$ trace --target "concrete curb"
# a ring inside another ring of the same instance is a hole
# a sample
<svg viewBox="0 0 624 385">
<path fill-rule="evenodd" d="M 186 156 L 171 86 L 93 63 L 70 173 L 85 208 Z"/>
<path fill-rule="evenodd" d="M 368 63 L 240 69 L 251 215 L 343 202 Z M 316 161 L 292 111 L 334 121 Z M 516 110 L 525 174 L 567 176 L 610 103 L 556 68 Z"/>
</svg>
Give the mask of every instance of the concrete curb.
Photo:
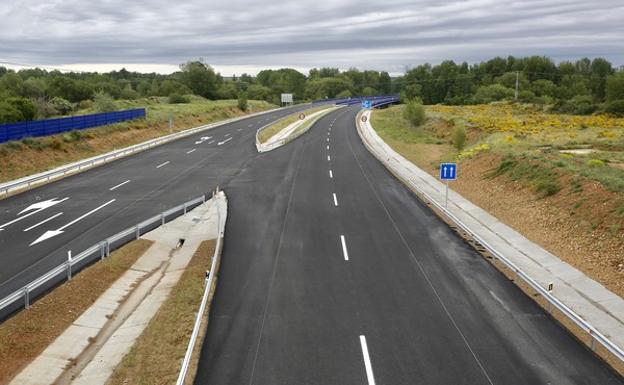
<svg viewBox="0 0 624 385">
<path fill-rule="evenodd" d="M 356 126 L 359 136 L 369 151 L 390 171 L 409 188 L 421 198 L 448 212 L 447 217 L 461 227 L 467 226 L 472 234 L 494 249 L 497 254 L 509 261 L 518 269 L 514 273 L 524 275 L 541 287 L 540 293 L 554 298 L 556 304 L 561 304 L 563 309 L 569 309 L 570 313 L 562 312 L 589 337 L 589 342 L 585 341 L 595 352 L 598 341 L 604 346 L 606 355 L 596 352 L 613 364 L 614 357 L 619 364 L 613 367 L 619 371 L 622 362 L 621 353 L 624 346 L 624 300 L 578 270 L 529 240 L 488 213 L 453 191 L 449 191 L 448 208 L 444 209 L 445 195 L 445 185 L 429 174 L 416 166 L 396 152 L 379 137 L 370 124 L 370 111 L 358 114 Z M 581 320 L 580 324 L 572 318 L 575 316 Z M 366 122 L 362 122 L 363 115 L 367 117 Z M 549 283 L 553 285 L 552 290 L 548 290 Z"/>
<path fill-rule="evenodd" d="M 23 192 L 35 187 L 99 166 L 170 142 L 207 130 L 215 128 L 242 120 L 266 114 L 282 109 L 282 107 L 250 114 L 217 122 L 202 126 L 200 126 L 163 136 L 117 150 L 75 162 L 47 171 L 0 184 L 0 199 L 3 199 L 15 193 Z"/>
<path fill-rule="evenodd" d="M 259 129 L 256 134 L 256 145 L 257 151 L 261 153 L 270 151 L 285 145 L 286 144 L 307 132 L 316 122 L 324 116 L 335 110 L 344 107 L 342 106 L 334 106 L 314 113 L 308 116 L 304 120 L 296 121 L 283 129 L 264 143 L 260 143 L 259 138 L 259 133 L 277 122 L 274 122 Z M 303 125 L 303 129 L 299 130 Z"/>
</svg>

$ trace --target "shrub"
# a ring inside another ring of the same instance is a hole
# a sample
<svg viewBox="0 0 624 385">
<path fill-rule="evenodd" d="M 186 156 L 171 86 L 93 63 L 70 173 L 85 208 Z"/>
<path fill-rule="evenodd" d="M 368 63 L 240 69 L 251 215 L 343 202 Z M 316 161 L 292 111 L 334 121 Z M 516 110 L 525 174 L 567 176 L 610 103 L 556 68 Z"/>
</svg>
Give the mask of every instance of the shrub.
<svg viewBox="0 0 624 385">
<path fill-rule="evenodd" d="M 605 166 L 606 163 L 602 160 L 598 159 L 591 159 L 586 162 L 587 166 L 591 167 L 592 168 L 599 168 Z"/>
<path fill-rule="evenodd" d="M 23 116 L 20 110 L 14 106 L 6 102 L 0 102 L 0 124 L 18 122 L 24 120 Z"/>
<path fill-rule="evenodd" d="M 460 151 L 464 148 L 466 141 L 466 131 L 463 125 L 464 124 L 457 124 L 454 129 L 453 134 L 452 140 L 453 142 L 453 146 L 459 151 Z"/>
<path fill-rule="evenodd" d="M 474 96 L 474 102 L 484 104 L 507 99 L 511 99 L 514 95 L 514 91 L 502 85 L 498 84 L 491 84 L 493 85 L 479 87 L 476 92 Z"/>
<path fill-rule="evenodd" d="M 108 94 L 104 92 L 98 92 L 94 94 L 94 107 L 97 112 L 109 112 L 114 111 L 117 109 L 114 101 L 112 97 Z"/>
<path fill-rule="evenodd" d="M 32 149 L 38 150 L 42 150 L 45 146 L 42 142 L 36 139 L 29 137 L 25 137 L 27 138 L 22 139 L 22 144 L 23 144 Z"/>
<path fill-rule="evenodd" d="M 238 100 L 237 104 L 239 109 L 242 111 L 246 111 L 248 107 L 248 103 L 247 98 L 244 94 L 241 94 L 238 99 Z"/>
<path fill-rule="evenodd" d="M 417 127 L 421 126 L 426 120 L 426 115 L 424 107 L 419 101 L 409 101 L 406 105 L 404 111 L 404 118 L 409 121 L 412 126 Z"/>
<path fill-rule="evenodd" d="M 128 86 L 121 91 L 120 96 L 121 99 L 130 100 L 134 100 L 139 98 L 139 93 L 133 89 L 129 84 Z"/>
<path fill-rule="evenodd" d="M 174 93 L 170 95 L 169 94 L 168 101 L 170 104 L 183 104 L 190 103 L 190 98 L 179 94 Z"/>
<path fill-rule="evenodd" d="M 564 113 L 586 115 L 592 114 L 594 112 L 599 108 L 594 102 L 593 98 L 588 95 L 578 95 L 566 101 L 560 101 L 555 107 L 557 111 Z"/>
<path fill-rule="evenodd" d="M 55 110 L 62 115 L 65 115 L 70 113 L 73 109 L 73 105 L 67 100 L 61 97 L 54 97 L 50 102 L 50 103 Z"/>
<path fill-rule="evenodd" d="M 537 100 L 536 96 L 533 92 L 526 90 L 519 92 L 519 94 L 518 98 L 521 102 L 528 103 L 533 103 Z"/>
<path fill-rule="evenodd" d="M 79 130 L 73 130 L 73 131 L 63 134 L 63 141 L 67 143 L 77 142 L 81 139 L 82 135 Z"/>
<path fill-rule="evenodd" d="M 92 109 L 94 104 L 92 100 L 88 99 L 84 100 L 82 100 L 79 104 L 79 108 L 82 109 Z"/>
<path fill-rule="evenodd" d="M 613 115 L 621 117 L 624 117 L 624 100 L 618 100 L 610 102 L 606 105 L 605 112 L 606 112 Z"/>
<path fill-rule="evenodd" d="M 54 107 L 51 103 L 43 98 L 39 98 L 34 100 L 36 111 L 36 119 L 44 119 L 60 114 Z"/>
<path fill-rule="evenodd" d="M 21 112 L 22 120 L 27 121 L 33 120 L 36 115 L 36 111 L 34 103 L 30 99 L 26 98 L 18 97 L 11 98 L 7 98 L 5 102 L 11 105 Z"/>
</svg>

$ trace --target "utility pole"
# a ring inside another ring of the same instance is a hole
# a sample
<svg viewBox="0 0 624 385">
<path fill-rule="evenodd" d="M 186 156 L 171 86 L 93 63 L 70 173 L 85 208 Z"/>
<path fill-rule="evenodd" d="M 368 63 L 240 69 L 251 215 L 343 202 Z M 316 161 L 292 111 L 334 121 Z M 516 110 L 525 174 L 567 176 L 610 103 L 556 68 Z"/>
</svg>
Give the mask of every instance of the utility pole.
<svg viewBox="0 0 624 385">
<path fill-rule="evenodd" d="M 515 92 L 515 101 L 519 100 L 518 99 L 519 81 L 519 71 L 516 71 L 516 75 Z"/>
</svg>

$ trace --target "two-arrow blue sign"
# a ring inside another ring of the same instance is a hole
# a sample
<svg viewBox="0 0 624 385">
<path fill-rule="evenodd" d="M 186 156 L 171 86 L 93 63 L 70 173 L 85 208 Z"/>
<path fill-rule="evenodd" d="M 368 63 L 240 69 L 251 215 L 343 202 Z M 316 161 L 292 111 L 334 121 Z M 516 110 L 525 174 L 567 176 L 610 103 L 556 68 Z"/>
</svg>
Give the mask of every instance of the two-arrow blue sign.
<svg viewBox="0 0 624 385">
<path fill-rule="evenodd" d="M 457 178 L 457 164 L 455 163 L 442 163 L 440 166 L 440 179 L 443 180 L 456 180 Z"/>
<path fill-rule="evenodd" d="M 362 108 L 369 109 L 373 108 L 372 107 L 372 101 L 370 100 L 363 100 L 362 103 Z"/>
</svg>

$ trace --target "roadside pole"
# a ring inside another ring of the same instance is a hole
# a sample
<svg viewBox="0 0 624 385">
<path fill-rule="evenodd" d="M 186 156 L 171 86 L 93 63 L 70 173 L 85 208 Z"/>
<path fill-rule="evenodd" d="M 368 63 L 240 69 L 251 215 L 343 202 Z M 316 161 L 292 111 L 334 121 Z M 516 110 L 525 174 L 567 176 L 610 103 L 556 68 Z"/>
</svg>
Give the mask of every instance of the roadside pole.
<svg viewBox="0 0 624 385">
<path fill-rule="evenodd" d="M 444 182 L 446 187 L 445 196 L 445 208 L 448 208 L 449 183 L 449 182 L 457 179 L 457 163 L 442 163 L 440 166 L 440 179 Z"/>
</svg>

